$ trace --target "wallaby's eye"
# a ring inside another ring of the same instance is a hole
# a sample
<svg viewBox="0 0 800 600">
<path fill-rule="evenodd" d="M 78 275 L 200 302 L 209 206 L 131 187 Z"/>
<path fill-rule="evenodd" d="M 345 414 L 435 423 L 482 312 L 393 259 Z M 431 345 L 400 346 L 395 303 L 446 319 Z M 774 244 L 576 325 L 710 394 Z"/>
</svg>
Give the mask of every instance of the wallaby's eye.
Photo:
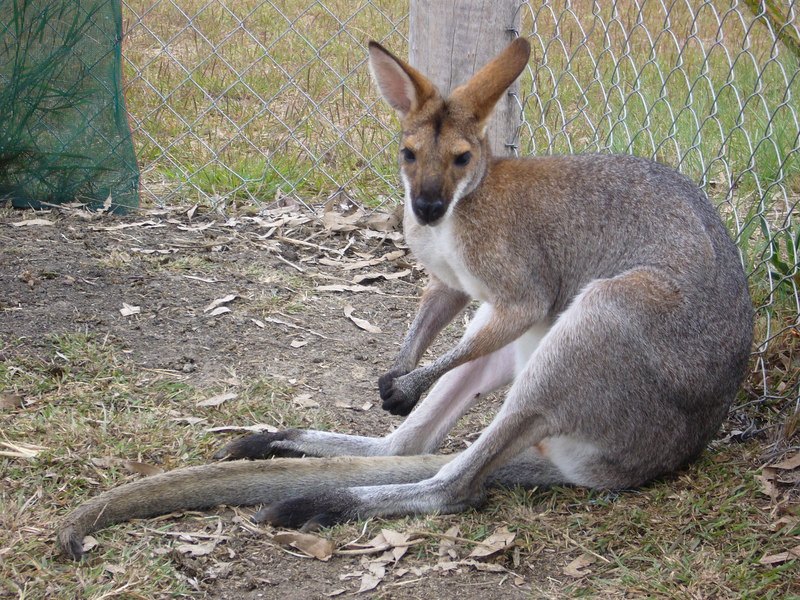
<svg viewBox="0 0 800 600">
<path fill-rule="evenodd" d="M 468 165 L 472 157 L 471 152 L 467 151 L 455 157 L 454 162 L 456 166 L 462 167 Z"/>
<path fill-rule="evenodd" d="M 405 146 L 401 151 L 401 152 L 406 163 L 412 163 L 416 160 L 416 156 L 414 152 Z"/>
</svg>

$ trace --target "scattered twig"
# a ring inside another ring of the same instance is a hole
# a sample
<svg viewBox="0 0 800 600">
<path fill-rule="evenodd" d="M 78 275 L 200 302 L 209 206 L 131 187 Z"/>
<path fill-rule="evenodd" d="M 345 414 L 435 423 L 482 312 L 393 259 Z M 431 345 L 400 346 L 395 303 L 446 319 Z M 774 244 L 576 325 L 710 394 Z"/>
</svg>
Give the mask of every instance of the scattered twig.
<svg viewBox="0 0 800 600">
<path fill-rule="evenodd" d="M 281 261 L 295 269 L 301 273 L 306 273 L 306 269 L 303 268 L 288 260 L 284 258 L 280 255 L 276 254 L 276 258 Z"/>
</svg>

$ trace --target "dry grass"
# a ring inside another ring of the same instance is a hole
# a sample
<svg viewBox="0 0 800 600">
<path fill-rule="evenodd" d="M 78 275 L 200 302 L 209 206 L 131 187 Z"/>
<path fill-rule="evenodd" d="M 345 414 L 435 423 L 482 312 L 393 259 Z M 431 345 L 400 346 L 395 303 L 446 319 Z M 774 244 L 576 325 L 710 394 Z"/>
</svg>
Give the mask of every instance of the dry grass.
<svg viewBox="0 0 800 600">
<path fill-rule="evenodd" d="M 531 87 L 522 86 L 528 97 L 523 140 L 524 152 L 565 152 L 610 151 L 652 156 L 675 167 L 710 189 L 709 193 L 723 201 L 731 194 L 739 206 L 748 205 L 775 183 L 795 192 L 800 191 L 800 153 L 797 148 L 800 89 L 798 58 L 780 44 L 764 22 L 755 20 L 747 5 L 726 11 L 709 3 L 673 3 L 659 7 L 636 2 L 606 4 L 580 0 L 523 10 L 523 31 L 534 30 Z"/>
</svg>

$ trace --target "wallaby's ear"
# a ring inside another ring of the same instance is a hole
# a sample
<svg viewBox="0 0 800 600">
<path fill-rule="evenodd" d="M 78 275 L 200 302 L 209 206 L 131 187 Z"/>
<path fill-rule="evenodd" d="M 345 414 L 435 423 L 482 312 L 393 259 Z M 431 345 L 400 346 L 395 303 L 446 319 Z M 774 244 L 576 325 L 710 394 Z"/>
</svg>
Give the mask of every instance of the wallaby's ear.
<svg viewBox="0 0 800 600">
<path fill-rule="evenodd" d="M 466 107 L 472 111 L 478 121 L 485 126 L 494 107 L 502 94 L 519 76 L 527 64 L 529 59 L 531 50 L 529 42 L 524 37 L 518 37 L 502 52 L 483 67 L 465 84 L 455 89 L 449 99 Z"/>
<path fill-rule="evenodd" d="M 420 73 L 402 60 L 396 57 L 378 43 L 374 41 L 369 41 L 369 54 L 370 68 L 374 79 L 384 99 L 402 116 L 418 109 L 429 99 L 438 94 L 433 84 Z"/>
</svg>

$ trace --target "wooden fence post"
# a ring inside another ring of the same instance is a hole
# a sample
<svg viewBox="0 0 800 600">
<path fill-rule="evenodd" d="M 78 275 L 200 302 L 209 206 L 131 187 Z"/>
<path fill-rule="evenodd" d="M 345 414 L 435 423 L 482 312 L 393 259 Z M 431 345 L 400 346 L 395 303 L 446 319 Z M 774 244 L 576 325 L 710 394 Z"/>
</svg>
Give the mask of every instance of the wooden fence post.
<svg viewBox="0 0 800 600">
<path fill-rule="evenodd" d="M 429 77 L 443 94 L 447 95 L 456 87 L 466 82 L 480 67 L 497 54 L 516 37 L 520 23 L 519 0 L 411 0 L 409 17 L 410 23 L 409 63 Z M 507 94 L 498 102 L 488 133 L 492 150 L 496 156 L 513 156 L 520 122 L 520 113 L 517 100 Z M 509 91 L 519 91 L 516 82 Z"/>
</svg>

